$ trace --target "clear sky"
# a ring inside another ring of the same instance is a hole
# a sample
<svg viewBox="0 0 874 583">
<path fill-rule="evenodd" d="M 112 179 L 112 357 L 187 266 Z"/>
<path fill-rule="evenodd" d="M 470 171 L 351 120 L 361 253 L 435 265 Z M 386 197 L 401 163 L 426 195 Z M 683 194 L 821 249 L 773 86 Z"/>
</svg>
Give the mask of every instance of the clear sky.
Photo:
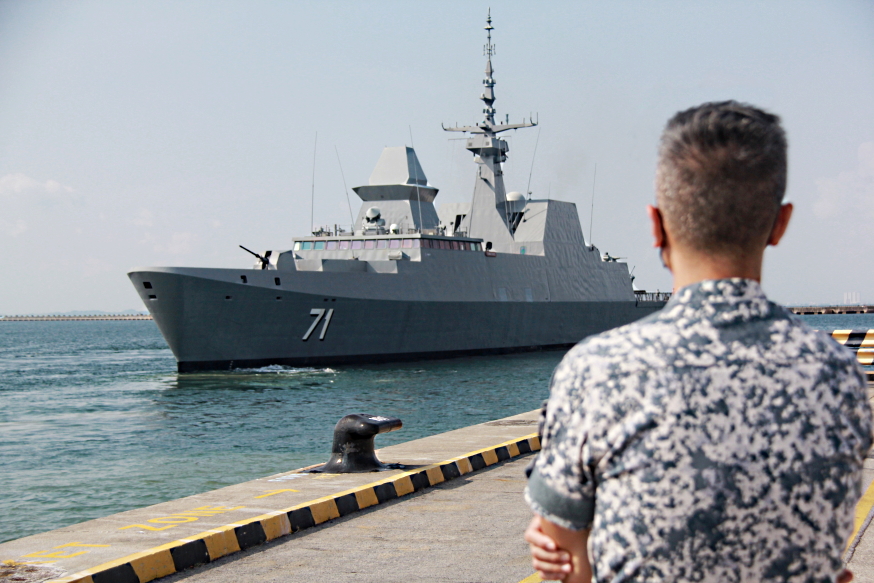
<svg viewBox="0 0 874 583">
<path fill-rule="evenodd" d="M 644 208 L 651 201 L 657 139 L 665 122 L 674 112 L 707 101 L 737 98 L 781 115 L 790 141 L 789 197 L 797 211 L 783 244 L 766 255 L 764 287 L 774 299 L 787 303 L 841 303 L 845 292 L 858 292 L 863 302 L 874 303 L 874 1 L 668 2 L 382 2 L 0 1 L 0 315 L 58 311 L 143 309 L 125 273 L 132 267 L 154 265 L 237 267 L 253 263 L 237 244 L 260 250 L 289 248 L 292 236 L 308 233 L 315 136 L 315 219 L 317 224 L 351 223 L 337 153 L 349 188 L 366 183 L 383 146 L 414 145 L 430 182 L 441 190 L 436 203 L 470 200 L 476 170 L 469 153 L 439 126 L 480 122 L 485 15 L 491 5 L 497 54 L 494 58 L 498 116 L 516 123 L 533 112 L 541 126 L 511 133 L 506 182 L 509 190 L 526 191 L 537 137 L 540 133 L 531 182 L 532 195 L 576 202 L 587 239 L 595 169 L 592 241 L 603 251 L 627 258 L 641 288 L 669 290 L 671 281 L 652 248 Z M 354 213 L 360 201 L 350 192 Z"/>
</svg>

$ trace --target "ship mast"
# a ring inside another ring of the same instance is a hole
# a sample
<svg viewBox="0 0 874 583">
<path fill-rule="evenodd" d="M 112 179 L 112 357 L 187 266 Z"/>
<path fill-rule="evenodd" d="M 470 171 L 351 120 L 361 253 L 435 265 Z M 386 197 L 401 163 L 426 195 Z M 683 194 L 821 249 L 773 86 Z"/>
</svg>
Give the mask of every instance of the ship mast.
<svg viewBox="0 0 874 583">
<path fill-rule="evenodd" d="M 493 103 L 496 101 L 494 71 L 491 58 L 495 55 L 495 46 L 492 42 L 491 34 L 494 29 L 489 9 L 485 29 L 487 33 L 487 42 L 484 46 L 484 55 L 487 59 L 483 82 L 484 90 L 480 97 L 484 104 L 484 121 L 473 126 L 443 127 L 444 131 L 471 133 L 466 142 L 466 149 L 472 152 L 479 167 L 470 212 L 462 223 L 462 229 L 467 231 L 469 236 L 487 239 L 495 245 L 512 244 L 513 240 L 507 209 L 506 192 L 503 181 L 502 163 L 506 161 L 509 148 L 506 141 L 497 137 L 500 132 L 535 126 L 538 124 L 530 119 L 517 124 L 495 122 L 496 110 Z"/>
</svg>

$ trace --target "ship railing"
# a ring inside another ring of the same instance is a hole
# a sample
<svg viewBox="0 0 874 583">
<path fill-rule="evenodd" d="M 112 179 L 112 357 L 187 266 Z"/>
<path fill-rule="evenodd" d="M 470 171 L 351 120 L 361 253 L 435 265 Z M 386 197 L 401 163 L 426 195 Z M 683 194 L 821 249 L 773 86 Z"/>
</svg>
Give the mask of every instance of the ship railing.
<svg viewBox="0 0 874 583">
<path fill-rule="evenodd" d="M 662 292 L 658 291 L 654 292 L 649 292 L 641 290 L 635 290 L 635 297 L 638 302 L 668 302 L 673 294 L 670 292 Z"/>
</svg>

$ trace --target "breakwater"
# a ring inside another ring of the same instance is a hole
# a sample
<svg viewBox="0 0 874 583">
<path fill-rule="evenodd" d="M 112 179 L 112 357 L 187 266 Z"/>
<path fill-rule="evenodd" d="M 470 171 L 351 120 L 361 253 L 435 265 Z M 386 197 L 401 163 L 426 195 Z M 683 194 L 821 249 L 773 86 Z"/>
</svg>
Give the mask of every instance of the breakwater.
<svg viewBox="0 0 874 583">
<path fill-rule="evenodd" d="M 115 315 L 85 315 L 79 316 L 57 315 L 35 316 L 0 316 L 0 322 L 50 321 L 86 321 L 137 320 L 152 320 L 151 314 L 117 314 Z"/>
<path fill-rule="evenodd" d="M 795 306 L 787 307 L 787 309 L 798 315 L 816 315 L 839 314 L 874 314 L 874 305 L 834 305 L 832 306 Z"/>
</svg>

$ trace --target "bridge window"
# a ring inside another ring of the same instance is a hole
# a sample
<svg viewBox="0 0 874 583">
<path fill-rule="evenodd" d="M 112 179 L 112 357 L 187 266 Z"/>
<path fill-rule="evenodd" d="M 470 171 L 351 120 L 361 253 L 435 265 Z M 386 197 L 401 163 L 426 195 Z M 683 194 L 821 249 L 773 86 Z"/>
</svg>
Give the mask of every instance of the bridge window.
<svg viewBox="0 0 874 583">
<path fill-rule="evenodd" d="M 387 240 L 383 239 L 381 239 L 377 241 L 377 249 L 386 249 L 387 247 Z"/>
<path fill-rule="evenodd" d="M 339 248 L 342 249 L 349 249 L 350 247 L 350 241 L 346 240 L 343 240 L 339 242 Z"/>
<path fill-rule="evenodd" d="M 304 250 L 311 250 L 312 248 L 312 242 L 306 241 L 305 241 L 301 243 L 301 249 Z"/>
<path fill-rule="evenodd" d="M 364 245 L 364 249 L 374 249 L 375 247 L 375 241 L 371 239 L 369 240 L 365 240 Z"/>
<path fill-rule="evenodd" d="M 413 239 L 404 239 L 402 242 L 402 247 L 405 248 L 412 248 Z"/>
<path fill-rule="evenodd" d="M 459 242 L 455 241 L 452 241 L 451 244 L 451 248 L 454 250 L 459 250 Z"/>
<path fill-rule="evenodd" d="M 392 249 L 399 249 L 400 247 L 400 240 L 398 239 L 391 239 L 389 242 L 389 248 Z"/>
<path fill-rule="evenodd" d="M 419 239 L 412 239 L 412 248 L 420 248 L 421 244 L 422 241 Z"/>
<path fill-rule="evenodd" d="M 359 250 L 363 248 L 363 241 L 361 240 L 353 240 L 352 243 L 351 248 L 354 250 L 358 249 Z"/>
<path fill-rule="evenodd" d="M 323 250 L 325 247 L 325 242 L 323 241 L 317 241 L 319 242 L 315 242 L 314 247 L 315 250 Z"/>
<path fill-rule="evenodd" d="M 336 250 L 338 246 L 338 242 L 336 241 L 328 241 L 326 245 L 326 249 L 329 250 Z"/>
<path fill-rule="evenodd" d="M 422 239 L 421 242 L 421 247 L 424 248 L 431 248 L 431 240 L 429 239 Z"/>
<path fill-rule="evenodd" d="M 301 248 L 301 242 L 298 241 L 294 243 L 294 245 L 293 249 L 296 250 L 300 250 Z"/>
</svg>

